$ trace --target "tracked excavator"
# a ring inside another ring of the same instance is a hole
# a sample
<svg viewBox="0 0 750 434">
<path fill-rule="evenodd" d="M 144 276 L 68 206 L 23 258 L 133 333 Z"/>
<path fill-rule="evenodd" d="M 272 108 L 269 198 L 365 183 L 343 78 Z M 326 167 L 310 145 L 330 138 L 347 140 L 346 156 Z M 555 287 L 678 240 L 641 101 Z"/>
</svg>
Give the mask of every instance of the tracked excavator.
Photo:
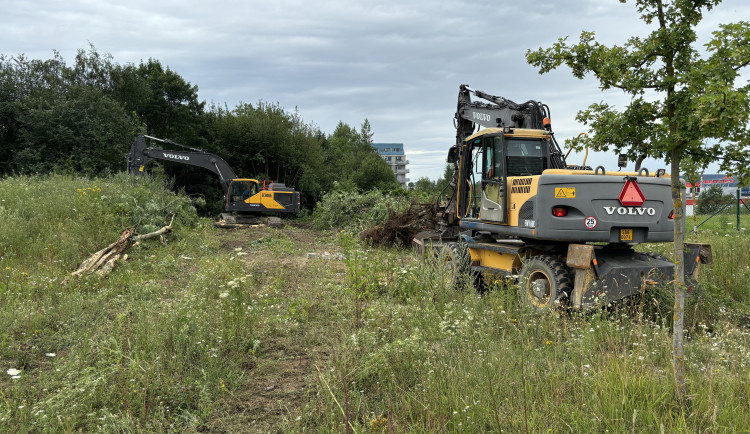
<svg viewBox="0 0 750 434">
<path fill-rule="evenodd" d="M 238 178 L 229 164 L 219 156 L 201 149 L 185 146 L 167 139 L 162 139 L 146 135 L 140 135 L 134 141 L 128 157 L 128 172 L 136 176 L 144 175 L 148 158 L 191 165 L 204 168 L 218 175 L 225 197 L 225 213 L 222 213 L 218 226 L 229 227 L 245 224 L 267 223 L 271 226 L 283 226 L 277 214 L 297 214 L 300 209 L 300 193 L 280 182 L 264 181 L 248 178 Z M 174 147 L 181 148 L 180 150 L 155 148 L 148 145 L 147 139 L 159 142 Z"/>
<path fill-rule="evenodd" d="M 430 246 L 436 249 L 456 285 L 460 276 L 471 275 L 479 285 L 488 276 L 516 278 L 523 303 L 540 312 L 560 305 L 578 309 L 600 305 L 641 293 L 649 287 L 673 281 L 675 264 L 662 256 L 636 252 L 634 245 L 673 241 L 674 216 L 669 175 L 661 169 L 651 173 L 646 167 L 635 172 L 609 171 L 600 166 L 595 168 L 568 165 L 552 131 L 549 107 L 536 100 L 521 104 L 461 85 L 455 117 L 456 143 L 449 149 L 447 161 L 454 169 L 447 202 L 440 208 L 440 230 L 420 233 L 414 241 L 421 249 Z M 690 283 L 701 266 L 711 262 L 710 245 L 685 243 L 685 276 Z"/>
</svg>

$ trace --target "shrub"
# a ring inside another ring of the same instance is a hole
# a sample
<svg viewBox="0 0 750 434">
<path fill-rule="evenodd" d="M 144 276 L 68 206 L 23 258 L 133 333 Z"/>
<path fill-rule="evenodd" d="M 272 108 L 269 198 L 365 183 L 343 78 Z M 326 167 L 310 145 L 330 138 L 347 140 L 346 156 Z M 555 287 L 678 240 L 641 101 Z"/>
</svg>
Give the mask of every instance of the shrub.
<svg viewBox="0 0 750 434">
<path fill-rule="evenodd" d="M 361 193 L 337 190 L 326 194 L 318 204 L 313 214 L 314 225 L 318 229 L 332 229 L 343 230 L 356 233 L 375 225 L 383 223 L 388 215 L 388 204 L 397 209 L 409 202 L 399 200 L 390 196 L 386 196 L 377 190 Z"/>
<path fill-rule="evenodd" d="M 698 214 L 712 214 L 716 212 L 728 203 L 734 199 L 732 195 L 724 193 L 722 188 L 716 185 L 712 185 L 702 191 L 697 201 L 697 208 Z"/>
</svg>

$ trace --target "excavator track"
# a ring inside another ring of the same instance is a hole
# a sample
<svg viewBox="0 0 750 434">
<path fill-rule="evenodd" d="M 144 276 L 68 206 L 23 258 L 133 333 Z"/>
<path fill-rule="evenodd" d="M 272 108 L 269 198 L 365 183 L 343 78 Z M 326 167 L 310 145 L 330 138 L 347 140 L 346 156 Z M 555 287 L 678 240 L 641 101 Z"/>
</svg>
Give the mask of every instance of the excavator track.
<svg viewBox="0 0 750 434">
<path fill-rule="evenodd" d="M 219 220 L 214 223 L 216 227 L 225 228 L 233 228 L 253 226 L 262 225 L 266 225 L 273 228 L 283 228 L 285 225 L 279 217 L 271 217 L 252 215 L 236 215 L 228 213 L 222 213 Z"/>
</svg>

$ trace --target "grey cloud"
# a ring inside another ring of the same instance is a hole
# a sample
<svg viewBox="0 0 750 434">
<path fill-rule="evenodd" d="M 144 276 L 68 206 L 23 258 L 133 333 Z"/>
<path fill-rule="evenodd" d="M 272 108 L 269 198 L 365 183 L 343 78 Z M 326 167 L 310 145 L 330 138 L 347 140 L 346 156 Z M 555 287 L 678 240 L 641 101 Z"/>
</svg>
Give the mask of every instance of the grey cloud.
<svg viewBox="0 0 750 434">
<path fill-rule="evenodd" d="M 330 134 L 340 120 L 357 127 L 368 117 L 378 142 L 403 142 L 412 167 L 410 178 L 442 176 L 446 150 L 454 142 L 453 116 L 460 83 L 521 102 L 531 98 L 550 105 L 559 141 L 577 134 L 584 128 L 575 122 L 575 112 L 602 99 L 619 106 L 628 100 L 615 92 L 601 93 L 595 80 L 575 80 L 565 68 L 542 76 L 525 62 L 525 51 L 548 46 L 564 35 L 575 41 L 582 30 L 595 31 L 602 42 L 623 44 L 628 36 L 645 32 L 632 1 L 624 5 L 615 0 L 580 0 L 509 2 L 487 0 L 463 1 L 362 1 L 346 0 L 306 1 L 300 0 L 192 2 L 176 1 L 84 2 L 76 0 L 24 2 L 12 0 L 0 25 L 0 53 L 11 55 L 23 53 L 32 58 L 49 58 L 55 48 L 70 62 L 78 48 L 87 48 L 90 41 L 100 52 L 111 53 L 117 63 L 134 63 L 154 57 L 199 87 L 200 98 L 232 108 L 239 102 L 276 101 L 289 110 L 297 107 L 302 117 Z M 705 36 L 718 23 L 750 16 L 750 6 L 742 0 L 728 0 L 706 16 L 707 25 L 699 29 Z M 612 166 L 616 160 L 604 154 L 601 164 Z"/>
</svg>

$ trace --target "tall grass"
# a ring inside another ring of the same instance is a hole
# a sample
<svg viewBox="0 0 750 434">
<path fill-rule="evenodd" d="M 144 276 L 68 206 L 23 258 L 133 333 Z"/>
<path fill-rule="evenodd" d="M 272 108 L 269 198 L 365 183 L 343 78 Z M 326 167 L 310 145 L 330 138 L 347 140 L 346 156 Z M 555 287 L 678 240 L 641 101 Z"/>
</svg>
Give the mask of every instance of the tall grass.
<svg viewBox="0 0 750 434">
<path fill-rule="evenodd" d="M 748 432 L 750 427 L 750 326 L 748 310 L 747 256 L 737 246 L 747 242 L 746 234 L 701 233 L 701 240 L 713 244 L 715 264 L 702 270 L 686 346 L 690 407 L 680 406 L 674 398 L 671 362 L 670 303 L 653 297 L 586 314 L 553 313 L 533 317 L 520 307 L 513 282 L 494 281 L 482 296 L 467 288 L 455 290 L 437 262 L 403 250 L 371 249 L 347 233 L 293 228 L 224 231 L 196 218 L 187 198 L 176 196 L 158 182 L 118 177 L 94 180 L 52 176 L 44 178 L 10 178 L 0 181 L 0 319 L 0 432 L 186 432 L 209 431 L 238 432 Z M 85 257 L 116 239 L 123 228 L 140 222 L 143 233 L 165 223 L 176 212 L 175 231 L 162 242 L 154 240 L 130 249 L 129 258 L 106 278 L 68 279 L 68 275 Z"/>
<path fill-rule="evenodd" d="M 39 178 L 13 178 L 0 181 L 3 224 L 0 239 L 0 359 L 3 369 L 0 398 L 0 431 L 64 431 L 97 426 L 167 429 L 175 423 L 194 428 L 211 412 L 216 398 L 240 376 L 239 363 L 253 348 L 253 316 L 246 309 L 243 281 L 231 279 L 242 268 L 238 262 L 201 254 L 217 246 L 205 222 L 191 229 L 198 221 L 189 199 L 172 193 L 154 180 L 137 180 L 124 176 L 92 180 L 58 176 Z M 163 246 L 156 242 L 135 247 L 129 253 L 135 260 L 121 265 L 108 279 L 71 279 L 67 276 L 85 256 L 115 240 L 124 227 L 136 224 L 143 233 L 169 222 L 172 213 L 176 215 L 176 240 Z M 199 274 L 185 274 L 181 268 L 184 263 L 198 264 Z M 5 374 L 6 369 L 21 371 L 15 378 Z"/>
<path fill-rule="evenodd" d="M 686 353 L 692 399 L 690 407 L 681 407 L 673 396 L 669 311 L 661 317 L 644 308 L 648 303 L 631 303 L 629 308 L 584 315 L 561 315 L 529 316 L 518 305 L 514 287 L 496 287 L 483 296 L 468 291 L 457 292 L 441 284 L 443 270 L 431 262 L 415 263 L 402 259 L 402 269 L 412 277 L 410 290 L 389 291 L 387 285 L 379 297 L 369 299 L 359 326 L 341 340 L 326 368 L 317 372 L 319 386 L 313 393 L 326 399 L 313 401 L 302 411 L 310 418 L 301 420 L 295 430 L 311 426 L 330 431 L 465 432 L 663 432 L 748 431 L 750 424 L 745 416 L 750 410 L 750 331 L 734 323 L 731 315 L 716 314 L 710 325 L 699 323 L 692 329 Z M 729 244 L 718 243 L 714 250 L 721 261 Z M 365 282 L 367 267 L 349 264 Z M 393 252 L 380 263 L 398 263 L 397 253 Z M 704 284 L 716 277 L 713 272 L 704 274 Z M 735 303 L 721 306 L 727 312 L 740 305 Z M 382 269 L 368 280 L 383 276 Z M 412 295 L 404 301 L 403 292 Z"/>
</svg>

